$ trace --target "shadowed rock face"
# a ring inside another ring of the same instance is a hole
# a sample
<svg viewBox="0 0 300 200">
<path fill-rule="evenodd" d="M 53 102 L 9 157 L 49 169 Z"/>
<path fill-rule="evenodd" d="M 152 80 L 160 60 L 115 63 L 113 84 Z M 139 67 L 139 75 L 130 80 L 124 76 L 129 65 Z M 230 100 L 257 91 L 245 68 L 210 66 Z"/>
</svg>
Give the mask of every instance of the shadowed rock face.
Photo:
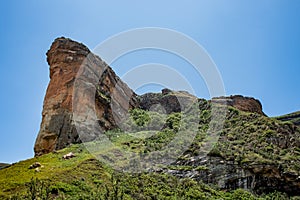
<svg viewBox="0 0 300 200">
<path fill-rule="evenodd" d="M 147 93 L 143 95 L 139 96 L 139 105 L 141 109 L 146 110 L 154 110 L 158 104 L 163 111 L 163 112 L 169 114 L 173 112 L 186 112 L 189 108 L 192 102 L 196 102 L 198 98 L 184 91 L 176 91 L 176 92 L 166 88 L 164 89 L 163 89 L 161 93 Z"/>
<path fill-rule="evenodd" d="M 299 179 L 297 175 L 291 173 L 287 173 L 279 166 L 267 164 L 237 165 L 233 162 L 229 161 L 225 161 L 219 157 L 214 157 L 208 156 L 202 158 L 198 160 L 193 161 L 193 163 L 188 163 L 189 161 L 183 165 L 188 165 L 193 164 L 197 166 L 204 166 L 208 167 L 204 170 L 199 171 L 193 170 L 189 171 L 171 170 L 164 170 L 165 173 L 169 173 L 177 176 L 183 178 L 192 178 L 203 182 L 207 184 L 213 184 L 224 190 L 234 190 L 240 188 L 259 194 L 267 193 L 277 191 L 284 192 L 292 196 L 298 196 L 300 193 L 299 189 L 300 185 Z"/>
<path fill-rule="evenodd" d="M 97 84 L 92 85 L 91 91 L 94 98 L 88 100 L 83 98 L 81 102 L 77 102 L 76 106 L 90 104 L 95 105 L 95 111 L 98 118 L 98 122 L 103 130 L 113 129 L 116 125 L 113 118 L 110 103 L 112 96 L 111 94 L 114 93 L 114 103 L 120 107 L 126 109 L 137 106 L 136 95 L 127 85 L 120 80 L 109 66 L 98 57 L 91 53 L 87 47 L 80 43 L 62 37 L 55 40 L 51 46 L 47 53 L 47 61 L 50 67 L 50 80 L 44 101 L 41 127 L 35 143 L 34 150 L 36 156 L 51 152 L 51 151 L 61 149 L 73 143 L 80 143 L 81 140 L 74 125 L 73 116 L 73 107 L 72 103 L 73 99 L 74 83 L 76 76 L 83 75 L 83 79 L 87 79 L 98 72 L 99 75 Z M 79 67 L 83 65 L 87 66 L 84 69 Z M 84 140 L 92 140 L 92 137 Z"/>
</svg>

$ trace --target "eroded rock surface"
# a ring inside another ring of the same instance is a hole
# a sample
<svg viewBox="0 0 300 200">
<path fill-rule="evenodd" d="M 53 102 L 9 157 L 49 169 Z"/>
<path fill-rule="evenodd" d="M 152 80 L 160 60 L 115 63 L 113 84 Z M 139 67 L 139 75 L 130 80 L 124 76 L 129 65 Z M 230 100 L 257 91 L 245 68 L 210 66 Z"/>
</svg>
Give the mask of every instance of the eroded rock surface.
<svg viewBox="0 0 300 200">
<path fill-rule="evenodd" d="M 74 124 L 73 115 L 74 108 L 78 113 L 81 107 L 85 108 L 85 105 L 91 105 L 95 107 L 95 111 L 100 127 L 104 130 L 113 129 L 116 125 L 114 119 L 120 115 L 113 116 L 112 110 L 110 104 L 112 99 L 115 106 L 121 109 L 127 109 L 137 105 L 136 94 L 124 83 L 120 79 L 108 65 L 98 57 L 91 53 L 87 47 L 80 43 L 62 37 L 55 40 L 51 46 L 47 53 L 47 61 L 50 67 L 50 80 L 44 101 L 42 116 L 42 121 L 39 133 L 34 146 L 35 155 L 41 155 L 56 150 L 61 149 L 73 143 L 81 143 L 81 139 Z M 89 86 L 85 88 L 80 87 L 76 88 L 76 94 L 74 91 L 76 77 L 80 77 L 83 83 Z M 73 106 L 74 94 L 81 95 L 91 95 L 87 98 L 78 98 L 80 102 L 76 102 Z M 84 141 L 92 140 L 97 136 L 84 138 Z M 86 109 L 84 109 L 82 114 L 88 114 Z M 98 82 L 93 82 L 90 78 L 94 78 Z"/>
<path fill-rule="evenodd" d="M 225 97 L 220 97 L 214 98 L 212 99 L 216 102 L 225 103 L 228 105 L 236 108 L 243 111 L 257 113 L 263 115 L 265 115 L 262 109 L 262 105 L 260 101 L 254 98 L 250 97 L 246 97 L 239 95 L 231 95 L 233 96 Z"/>
<path fill-rule="evenodd" d="M 194 96 L 184 91 L 173 91 L 169 89 L 165 88 L 166 89 L 163 89 L 161 93 L 147 93 L 143 95 L 139 96 L 139 105 L 141 109 L 146 110 L 156 110 L 156 107 L 159 106 L 158 110 L 164 110 L 161 112 L 169 114 L 173 112 L 187 112 L 190 107 L 192 103 L 197 101 L 197 97 Z"/>
<path fill-rule="evenodd" d="M 193 165 L 195 166 L 193 170 L 181 171 L 183 170 L 173 170 L 165 169 L 164 172 L 169 173 L 182 178 L 190 178 L 201 181 L 208 184 L 213 184 L 224 190 L 234 190 L 240 188 L 259 194 L 267 193 L 277 191 L 284 192 L 292 196 L 300 195 L 300 179 L 298 175 L 291 173 L 284 172 L 283 168 L 281 166 L 265 164 L 240 165 L 230 161 L 226 161 L 219 157 L 204 156 L 204 157 L 183 163 L 178 162 L 177 164 L 181 164 L 186 166 Z"/>
</svg>

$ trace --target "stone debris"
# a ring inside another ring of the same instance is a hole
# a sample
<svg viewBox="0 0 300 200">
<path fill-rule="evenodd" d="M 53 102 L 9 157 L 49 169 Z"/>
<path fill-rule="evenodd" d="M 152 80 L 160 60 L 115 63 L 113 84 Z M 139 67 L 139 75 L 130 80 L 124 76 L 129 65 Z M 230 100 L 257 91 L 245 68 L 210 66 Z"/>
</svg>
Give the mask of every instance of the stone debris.
<svg viewBox="0 0 300 200">
<path fill-rule="evenodd" d="M 71 152 L 69 153 L 64 155 L 63 158 L 63 159 L 67 160 L 65 159 L 70 159 L 76 156 L 75 155 L 75 154 Z"/>
</svg>

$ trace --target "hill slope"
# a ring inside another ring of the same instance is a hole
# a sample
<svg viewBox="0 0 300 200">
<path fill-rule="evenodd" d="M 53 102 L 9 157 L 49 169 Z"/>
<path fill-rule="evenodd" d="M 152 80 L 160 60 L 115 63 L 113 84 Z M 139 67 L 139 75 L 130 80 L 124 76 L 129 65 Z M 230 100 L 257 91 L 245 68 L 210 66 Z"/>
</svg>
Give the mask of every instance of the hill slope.
<svg viewBox="0 0 300 200">
<path fill-rule="evenodd" d="M 153 173 L 133 174 L 121 174 L 102 164 L 87 152 L 83 145 L 74 145 L 63 150 L 20 162 L 0 171 L 0 199 L 31 199 L 33 195 L 35 198 L 54 199 L 113 199 L 116 195 L 121 199 L 146 199 L 150 197 L 164 199 L 172 199 L 176 196 L 185 199 L 198 199 L 202 197 L 206 199 L 214 199 L 227 196 L 230 197 L 234 195 L 236 196 L 242 194 L 254 198 L 251 194 L 244 191 L 237 191 L 229 194 L 213 189 L 208 186 L 189 179 L 180 180 L 174 176 L 163 174 Z M 39 170 L 29 169 L 30 164 L 38 162 L 43 165 Z M 62 159 L 62 156 L 71 151 L 77 156 L 68 160 Z"/>
<path fill-rule="evenodd" d="M 68 199 L 113 199 L 114 194 L 124 199 L 146 199 L 150 197 L 157 199 L 237 199 L 244 195 L 246 199 L 264 199 L 268 197 L 262 194 L 267 193 L 275 199 L 288 199 L 282 191 L 292 196 L 299 195 L 300 143 L 300 133 L 299 128 L 290 123 L 285 123 L 256 113 L 244 112 L 229 106 L 224 128 L 215 147 L 205 156 L 198 152 L 205 143 L 204 137 L 211 117 L 210 110 L 211 102 L 203 100 L 199 115 L 200 122 L 196 137 L 187 151 L 172 164 L 153 169 L 149 169 L 142 173 L 135 174 L 115 171 L 110 166 L 98 161 L 95 157 L 108 156 L 107 150 L 99 151 L 92 156 L 85 147 L 90 144 L 82 144 L 72 145 L 62 150 L 17 163 L 5 169 L 0 170 L 0 194 L 1 200 L 16 195 L 31 195 L 34 191 L 38 195 L 47 193 L 50 199 L 60 198 L 63 196 Z M 116 150 L 120 148 L 135 152 L 145 152 L 162 148 L 177 134 L 179 129 L 185 129 L 184 124 L 178 123 L 180 113 L 161 114 L 137 109 L 131 111 L 131 122 L 143 129 L 153 118 L 166 119 L 167 125 L 160 131 L 148 137 L 145 130 L 138 131 L 139 134 L 145 134 L 145 137 L 133 137 L 133 133 L 125 133 L 119 130 L 106 131 L 106 134 L 114 144 Z M 77 156 L 66 160 L 61 157 L 71 151 Z M 35 170 L 28 167 L 38 161 L 42 166 Z M 237 188 L 243 188 L 263 196 L 256 196 Z M 44 182 L 34 181 L 36 177 Z M 116 165 L 122 163 L 115 161 Z"/>
<path fill-rule="evenodd" d="M 276 199 L 280 200 L 289 199 L 287 195 L 277 192 L 259 197 L 240 189 L 230 192 L 225 192 L 216 188 L 188 178 L 179 178 L 175 176 L 157 172 L 137 174 L 127 174 L 114 171 L 97 160 L 87 152 L 82 144 L 80 145 L 73 145 L 60 151 L 24 161 L 14 164 L 8 168 L 0 170 L 0 199 L 12 199 L 16 200 L 37 199 L 93 199 L 97 200 L 104 199 L 196 199 L 208 199 L 212 200 L 219 199 L 261 199 Z M 69 160 L 63 160 L 62 156 L 71 151 L 77 156 Z M 36 162 L 40 162 L 43 166 L 37 170 L 28 168 L 31 164 Z"/>
</svg>

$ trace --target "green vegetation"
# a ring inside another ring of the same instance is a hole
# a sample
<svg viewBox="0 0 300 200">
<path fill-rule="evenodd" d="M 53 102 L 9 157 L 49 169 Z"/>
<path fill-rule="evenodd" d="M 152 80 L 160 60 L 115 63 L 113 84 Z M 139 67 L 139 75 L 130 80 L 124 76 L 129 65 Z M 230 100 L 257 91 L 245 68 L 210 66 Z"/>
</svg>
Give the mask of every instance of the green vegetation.
<svg viewBox="0 0 300 200">
<path fill-rule="evenodd" d="M 294 173 L 299 173 L 300 165 L 299 145 L 300 139 L 300 132 L 298 128 L 292 124 L 282 122 L 252 113 L 247 113 L 240 111 L 238 115 L 234 113 L 236 111 L 232 108 L 225 123 L 225 127 L 217 145 L 221 157 L 227 160 L 234 161 L 239 164 L 268 164 L 281 165 L 286 171 Z"/>
<path fill-rule="evenodd" d="M 17 163 L 6 169 L 0 170 L 0 199 L 12 199 L 16 200 L 39 199 L 43 200 L 54 199 L 72 199 L 76 200 L 85 199 L 173 199 L 245 199 L 274 199 L 283 200 L 288 198 L 285 194 L 279 193 L 274 193 L 258 197 L 248 192 L 241 189 L 229 192 L 222 191 L 191 179 L 180 179 L 172 175 L 156 173 L 149 173 L 133 174 L 117 172 L 106 166 L 95 159 L 88 153 L 82 144 L 80 145 L 75 145 L 60 151 Z M 34 162 L 40 162 L 43 166 L 39 172 L 27 168 Z M 77 156 L 69 160 L 63 160 L 62 156 L 66 153 L 72 151 Z M 170 166 L 170 169 L 193 170 L 191 166 Z M 205 166 L 198 166 L 195 170 L 207 170 Z"/>
<path fill-rule="evenodd" d="M 288 199 L 283 194 L 277 193 L 262 197 L 256 197 L 250 193 L 240 189 L 230 192 L 226 192 L 220 191 L 202 183 L 189 179 L 181 179 L 166 174 L 152 173 L 130 174 L 117 172 L 103 165 L 98 161 L 92 158 L 84 148 L 83 145 L 74 145 L 56 153 L 52 153 L 36 158 L 17 163 L 6 169 L 0 170 L 0 199 L 20 199 L 24 200 L 29 199 L 96 199 L 177 199 Z M 27 168 L 31 163 L 38 161 L 44 165 L 40 172 Z M 68 151 L 76 152 L 76 157 L 69 160 L 62 160 L 62 155 Z M 190 167 L 182 168 L 182 170 L 188 170 L 193 169 Z M 195 170 L 205 170 L 207 169 L 199 167 Z M 277 198 L 272 197 L 277 196 Z"/>
<path fill-rule="evenodd" d="M 7 168 L 0 170 L 0 199 L 45 199 L 115 199 L 229 199 L 262 199 L 273 200 L 290 199 L 285 194 L 277 192 L 264 195 L 258 197 L 242 189 L 231 191 L 221 191 L 217 187 L 187 178 L 179 178 L 170 174 L 155 172 L 133 174 L 115 171 L 107 165 L 99 161 L 89 153 L 83 144 L 71 146 L 59 151 L 13 164 Z M 246 113 L 230 107 L 227 113 L 223 131 L 218 134 L 219 140 L 208 153 L 209 156 L 222 158 L 225 162 L 229 161 L 242 166 L 248 166 L 258 164 L 267 164 L 281 166 L 285 172 L 300 175 L 300 133 L 299 128 L 290 123 L 281 122 L 276 119 L 272 119 L 253 113 Z M 120 130 L 107 131 L 106 135 L 113 145 L 97 149 L 97 154 L 107 156 L 118 154 L 120 150 L 125 150 L 136 155 L 144 154 L 162 149 L 179 134 L 190 135 L 190 122 L 197 122 L 197 127 L 192 127 L 195 131 L 195 138 L 190 146 L 177 161 L 187 161 L 201 154 L 200 150 L 210 138 L 207 134 L 210 125 L 216 125 L 211 121 L 212 117 L 210 109 L 210 103 L 202 100 L 199 114 L 188 116 L 182 113 L 173 113 L 169 115 L 137 109 L 130 111 L 131 117 L 125 124 L 133 132 L 124 132 Z M 205 172 L 211 169 L 205 165 L 174 164 L 167 166 L 160 166 L 164 169 L 183 172 L 192 171 Z M 73 159 L 64 160 L 62 156 L 72 151 L 76 155 Z M 28 168 L 29 166 L 37 161 L 43 165 L 38 170 Z M 99 145 L 97 143 L 90 143 L 85 146 Z M 124 164 L 121 159 L 116 164 Z"/>
</svg>

